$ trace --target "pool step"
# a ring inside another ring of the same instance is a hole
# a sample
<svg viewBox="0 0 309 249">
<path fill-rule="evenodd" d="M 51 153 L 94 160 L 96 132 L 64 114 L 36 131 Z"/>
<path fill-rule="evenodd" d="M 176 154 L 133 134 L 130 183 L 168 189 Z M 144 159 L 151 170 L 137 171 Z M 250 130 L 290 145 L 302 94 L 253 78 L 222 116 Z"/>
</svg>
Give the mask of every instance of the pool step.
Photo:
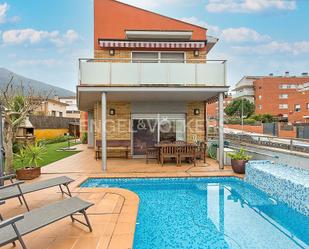
<svg viewBox="0 0 309 249">
<path fill-rule="evenodd" d="M 292 208 L 305 215 L 309 215 L 309 171 L 304 169 L 292 167 L 285 165 L 262 160 L 260 161 L 249 161 L 246 165 L 246 174 L 245 181 L 269 194 L 269 195 L 277 200 L 285 203 Z"/>
</svg>

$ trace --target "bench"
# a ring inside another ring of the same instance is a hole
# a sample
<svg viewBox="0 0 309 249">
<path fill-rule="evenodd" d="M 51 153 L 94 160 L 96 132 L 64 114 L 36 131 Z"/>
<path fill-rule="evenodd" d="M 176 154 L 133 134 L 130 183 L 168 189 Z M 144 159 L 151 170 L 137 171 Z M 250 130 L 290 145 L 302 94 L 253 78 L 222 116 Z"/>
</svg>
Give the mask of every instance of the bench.
<svg viewBox="0 0 309 249">
<path fill-rule="evenodd" d="M 107 140 L 107 151 L 108 153 L 113 152 L 119 153 L 124 155 L 127 160 L 129 157 L 130 149 L 131 145 L 131 141 L 129 140 Z M 101 140 L 96 140 L 95 159 L 97 160 L 101 158 L 101 154 L 102 142 Z"/>
</svg>

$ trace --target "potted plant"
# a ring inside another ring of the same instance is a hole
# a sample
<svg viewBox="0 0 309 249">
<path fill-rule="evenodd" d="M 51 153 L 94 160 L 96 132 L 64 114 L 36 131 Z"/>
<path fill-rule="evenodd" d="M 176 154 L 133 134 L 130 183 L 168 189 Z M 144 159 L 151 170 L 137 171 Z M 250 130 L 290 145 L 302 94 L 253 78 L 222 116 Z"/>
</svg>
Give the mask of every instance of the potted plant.
<svg viewBox="0 0 309 249">
<path fill-rule="evenodd" d="M 17 179 L 22 180 L 30 180 L 40 176 L 41 174 L 41 168 L 39 165 L 40 161 L 42 161 L 42 157 L 46 152 L 45 146 L 42 145 L 42 144 L 36 143 L 33 145 L 28 145 L 24 148 L 20 150 L 19 154 L 16 155 L 18 160 L 23 166 L 23 168 L 19 169 L 16 170 L 16 175 Z"/>
<path fill-rule="evenodd" d="M 245 172 L 245 165 L 252 157 L 247 154 L 244 148 L 239 148 L 241 149 L 237 152 L 233 153 L 228 153 L 228 155 L 231 159 L 231 162 L 232 168 L 235 173 L 244 174 Z"/>
</svg>

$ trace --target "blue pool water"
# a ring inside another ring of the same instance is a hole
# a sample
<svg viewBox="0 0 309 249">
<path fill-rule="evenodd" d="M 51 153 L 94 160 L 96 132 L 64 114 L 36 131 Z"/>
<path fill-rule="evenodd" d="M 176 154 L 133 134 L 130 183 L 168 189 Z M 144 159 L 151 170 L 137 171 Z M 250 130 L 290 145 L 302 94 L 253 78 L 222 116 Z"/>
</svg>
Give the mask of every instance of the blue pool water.
<svg viewBox="0 0 309 249">
<path fill-rule="evenodd" d="M 116 187 L 128 189 L 137 193 L 140 198 L 140 203 L 134 242 L 134 249 L 169 249 L 238 248 L 246 249 L 253 248 L 291 249 L 298 248 L 309 248 L 309 217 L 303 215 L 271 198 L 266 194 L 245 182 L 236 178 L 127 178 L 107 179 L 102 178 L 98 179 L 88 179 L 81 187 Z"/>
</svg>

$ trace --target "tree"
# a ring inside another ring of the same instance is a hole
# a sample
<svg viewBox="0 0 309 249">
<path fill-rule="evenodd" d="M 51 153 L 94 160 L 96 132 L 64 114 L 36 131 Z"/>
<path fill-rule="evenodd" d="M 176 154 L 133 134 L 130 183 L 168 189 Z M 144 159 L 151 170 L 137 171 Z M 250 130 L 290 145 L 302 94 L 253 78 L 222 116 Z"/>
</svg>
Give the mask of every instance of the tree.
<svg viewBox="0 0 309 249">
<path fill-rule="evenodd" d="M 243 118 L 241 117 L 242 113 L 242 109 L 244 118 L 248 118 L 249 117 L 254 113 L 255 107 L 254 103 L 246 99 L 235 99 L 237 100 L 233 100 L 230 104 L 226 106 L 225 111 L 226 114 L 231 117 L 236 117 Z M 243 108 L 242 106 L 243 104 Z"/>
<path fill-rule="evenodd" d="M 35 92 L 30 85 L 25 89 L 22 84 L 15 86 L 13 86 L 13 76 L 11 78 L 4 88 L 0 91 L 0 104 L 2 108 L 4 122 L 3 131 L 4 136 L 3 141 L 5 153 L 5 172 L 9 174 L 14 172 L 13 163 L 13 143 L 15 142 L 17 130 L 24 121 L 29 114 L 41 105 L 42 101 L 46 100 L 48 95 L 47 94 L 45 98 L 39 94 L 35 94 Z"/>
</svg>

